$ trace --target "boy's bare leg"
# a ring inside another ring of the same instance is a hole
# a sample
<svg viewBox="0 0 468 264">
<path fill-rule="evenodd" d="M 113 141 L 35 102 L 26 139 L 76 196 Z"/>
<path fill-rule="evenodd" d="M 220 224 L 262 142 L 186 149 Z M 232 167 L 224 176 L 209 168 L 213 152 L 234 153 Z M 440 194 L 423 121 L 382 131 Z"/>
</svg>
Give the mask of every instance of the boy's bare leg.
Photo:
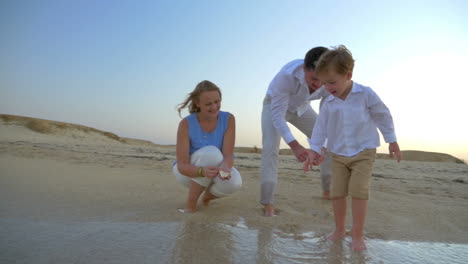
<svg viewBox="0 0 468 264">
<path fill-rule="evenodd" d="M 275 214 L 275 210 L 272 204 L 267 204 L 265 205 L 264 206 L 264 216 L 271 217 L 269 216 L 274 216 Z"/>
<path fill-rule="evenodd" d="M 214 195 L 210 192 L 209 191 L 208 189 L 204 194 L 202 199 L 202 203 L 204 206 L 208 206 L 210 201 L 218 198 L 218 197 Z"/>
<path fill-rule="evenodd" d="M 203 191 L 206 188 L 193 181 L 191 181 L 189 191 L 189 193 L 184 211 L 184 212 L 188 213 L 195 212 L 197 209 L 197 203 L 200 196 Z"/>
<path fill-rule="evenodd" d="M 346 216 L 347 202 L 346 197 L 342 197 L 344 198 L 338 198 L 333 200 L 333 206 L 335 221 L 335 231 L 327 237 L 329 238 L 327 239 L 334 240 L 338 240 L 344 238 L 346 233 L 345 223 L 346 221 Z"/>
<path fill-rule="evenodd" d="M 361 251 L 366 249 L 364 238 L 364 226 L 367 213 L 368 200 L 359 199 L 353 198 L 352 201 L 352 213 L 353 217 L 352 238 L 352 249 L 356 251 Z"/>
</svg>

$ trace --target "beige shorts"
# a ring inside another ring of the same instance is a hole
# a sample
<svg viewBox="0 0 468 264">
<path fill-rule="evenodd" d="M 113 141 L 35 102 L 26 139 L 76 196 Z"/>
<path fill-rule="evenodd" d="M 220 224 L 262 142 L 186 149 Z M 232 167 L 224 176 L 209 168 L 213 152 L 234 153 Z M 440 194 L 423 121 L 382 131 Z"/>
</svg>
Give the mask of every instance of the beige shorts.
<svg viewBox="0 0 468 264">
<path fill-rule="evenodd" d="M 376 154 L 376 149 L 367 149 L 354 156 L 349 157 L 332 154 L 332 165 L 331 198 L 340 198 L 345 197 L 349 194 L 352 198 L 363 199 L 367 200 L 369 197 L 369 190 L 371 177 Z"/>
</svg>

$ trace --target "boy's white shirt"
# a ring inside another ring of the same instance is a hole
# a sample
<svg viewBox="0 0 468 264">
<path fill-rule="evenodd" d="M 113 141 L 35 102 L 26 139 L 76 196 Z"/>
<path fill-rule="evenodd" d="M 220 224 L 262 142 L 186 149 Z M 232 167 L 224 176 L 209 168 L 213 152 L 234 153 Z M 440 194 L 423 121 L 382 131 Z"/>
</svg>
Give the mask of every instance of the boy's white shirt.
<svg viewBox="0 0 468 264">
<path fill-rule="evenodd" d="M 312 138 L 308 139 L 311 149 L 319 153 L 326 139 L 327 139 L 327 151 L 335 154 L 349 157 L 353 156 L 366 149 L 372 149 L 380 146 L 380 142 L 377 127 L 379 129 L 387 143 L 396 142 L 396 138 L 393 120 L 389 110 L 375 92 L 369 87 L 353 82 L 352 89 L 344 101 L 334 96 L 329 96 L 324 102 L 322 106 L 313 131 Z"/>
<path fill-rule="evenodd" d="M 270 83 L 267 92 L 271 99 L 272 122 L 275 127 L 287 144 L 295 139 L 285 120 L 285 115 L 287 111 L 294 113 L 301 117 L 306 112 L 310 106 L 310 101 L 321 99 L 329 95 L 328 91 L 325 90 L 323 86 L 316 90 L 314 93 L 310 94 L 309 89 L 304 77 L 303 66 L 304 61 L 300 59 L 289 62 L 278 72 Z"/>
</svg>

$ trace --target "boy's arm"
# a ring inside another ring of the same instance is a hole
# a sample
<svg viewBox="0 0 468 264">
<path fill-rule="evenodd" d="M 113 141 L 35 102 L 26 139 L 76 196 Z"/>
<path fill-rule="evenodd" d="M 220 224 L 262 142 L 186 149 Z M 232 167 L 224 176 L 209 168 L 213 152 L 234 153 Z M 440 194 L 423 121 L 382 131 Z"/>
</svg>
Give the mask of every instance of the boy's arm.
<svg viewBox="0 0 468 264">
<path fill-rule="evenodd" d="M 395 154 L 398 163 L 399 162 L 400 162 L 402 158 L 402 154 L 400 150 L 399 146 L 397 142 L 394 142 L 389 144 L 389 156 L 392 160 L 393 158 L 393 154 Z"/>
<path fill-rule="evenodd" d="M 371 117 L 374 122 L 379 130 L 382 134 L 386 143 L 392 143 L 397 141 L 395 132 L 393 119 L 389 110 L 387 107 L 374 91 L 369 90 L 368 99 L 368 105 Z"/>
<path fill-rule="evenodd" d="M 389 110 L 383 102 L 376 93 L 371 90 L 370 89 L 371 93 L 369 95 L 369 100 L 371 117 L 379 129 L 382 134 L 384 138 L 385 142 L 389 143 L 389 157 L 393 158 L 394 153 L 398 163 L 402 158 L 402 154 L 398 145 L 394 129 L 393 119 Z"/>
</svg>

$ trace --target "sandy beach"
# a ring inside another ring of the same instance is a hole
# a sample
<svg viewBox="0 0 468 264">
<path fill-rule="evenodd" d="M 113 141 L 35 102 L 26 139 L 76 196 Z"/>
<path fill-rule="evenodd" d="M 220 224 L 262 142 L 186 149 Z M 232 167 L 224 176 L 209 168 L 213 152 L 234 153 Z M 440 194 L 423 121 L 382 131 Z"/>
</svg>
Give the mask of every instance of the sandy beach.
<svg viewBox="0 0 468 264">
<path fill-rule="evenodd" d="M 43 120 L 0 115 L 0 263 L 299 263 L 350 263 L 354 261 L 365 263 L 399 263 L 418 249 L 420 263 L 468 263 L 468 165 L 459 163 L 451 155 L 439 154 L 440 162 L 422 161 L 425 154 L 433 157 L 438 155 L 412 152 L 412 160 L 404 160 L 400 163 L 386 159 L 377 159 L 373 176 L 366 229 L 369 250 L 359 255 L 349 251 L 349 238 L 339 245 L 325 241 L 324 236 L 333 230 L 333 216 L 331 202 L 321 199 L 320 179 L 318 169 L 306 174 L 292 155 L 281 155 L 279 171 L 279 184 L 275 195 L 278 217 L 263 217 L 259 200 L 259 176 L 260 154 L 248 148 L 238 148 L 235 163 L 243 178 L 243 186 L 240 191 L 228 197 L 214 201 L 194 214 L 181 214 L 176 209 L 184 206 L 187 190 L 177 183 L 171 172 L 172 163 L 175 158 L 175 148 L 135 139 L 121 138 L 114 134 L 83 126 Z M 404 257 L 394 256 L 392 252 L 400 252 Z M 402 248 L 414 249 L 406 253 Z"/>
</svg>

